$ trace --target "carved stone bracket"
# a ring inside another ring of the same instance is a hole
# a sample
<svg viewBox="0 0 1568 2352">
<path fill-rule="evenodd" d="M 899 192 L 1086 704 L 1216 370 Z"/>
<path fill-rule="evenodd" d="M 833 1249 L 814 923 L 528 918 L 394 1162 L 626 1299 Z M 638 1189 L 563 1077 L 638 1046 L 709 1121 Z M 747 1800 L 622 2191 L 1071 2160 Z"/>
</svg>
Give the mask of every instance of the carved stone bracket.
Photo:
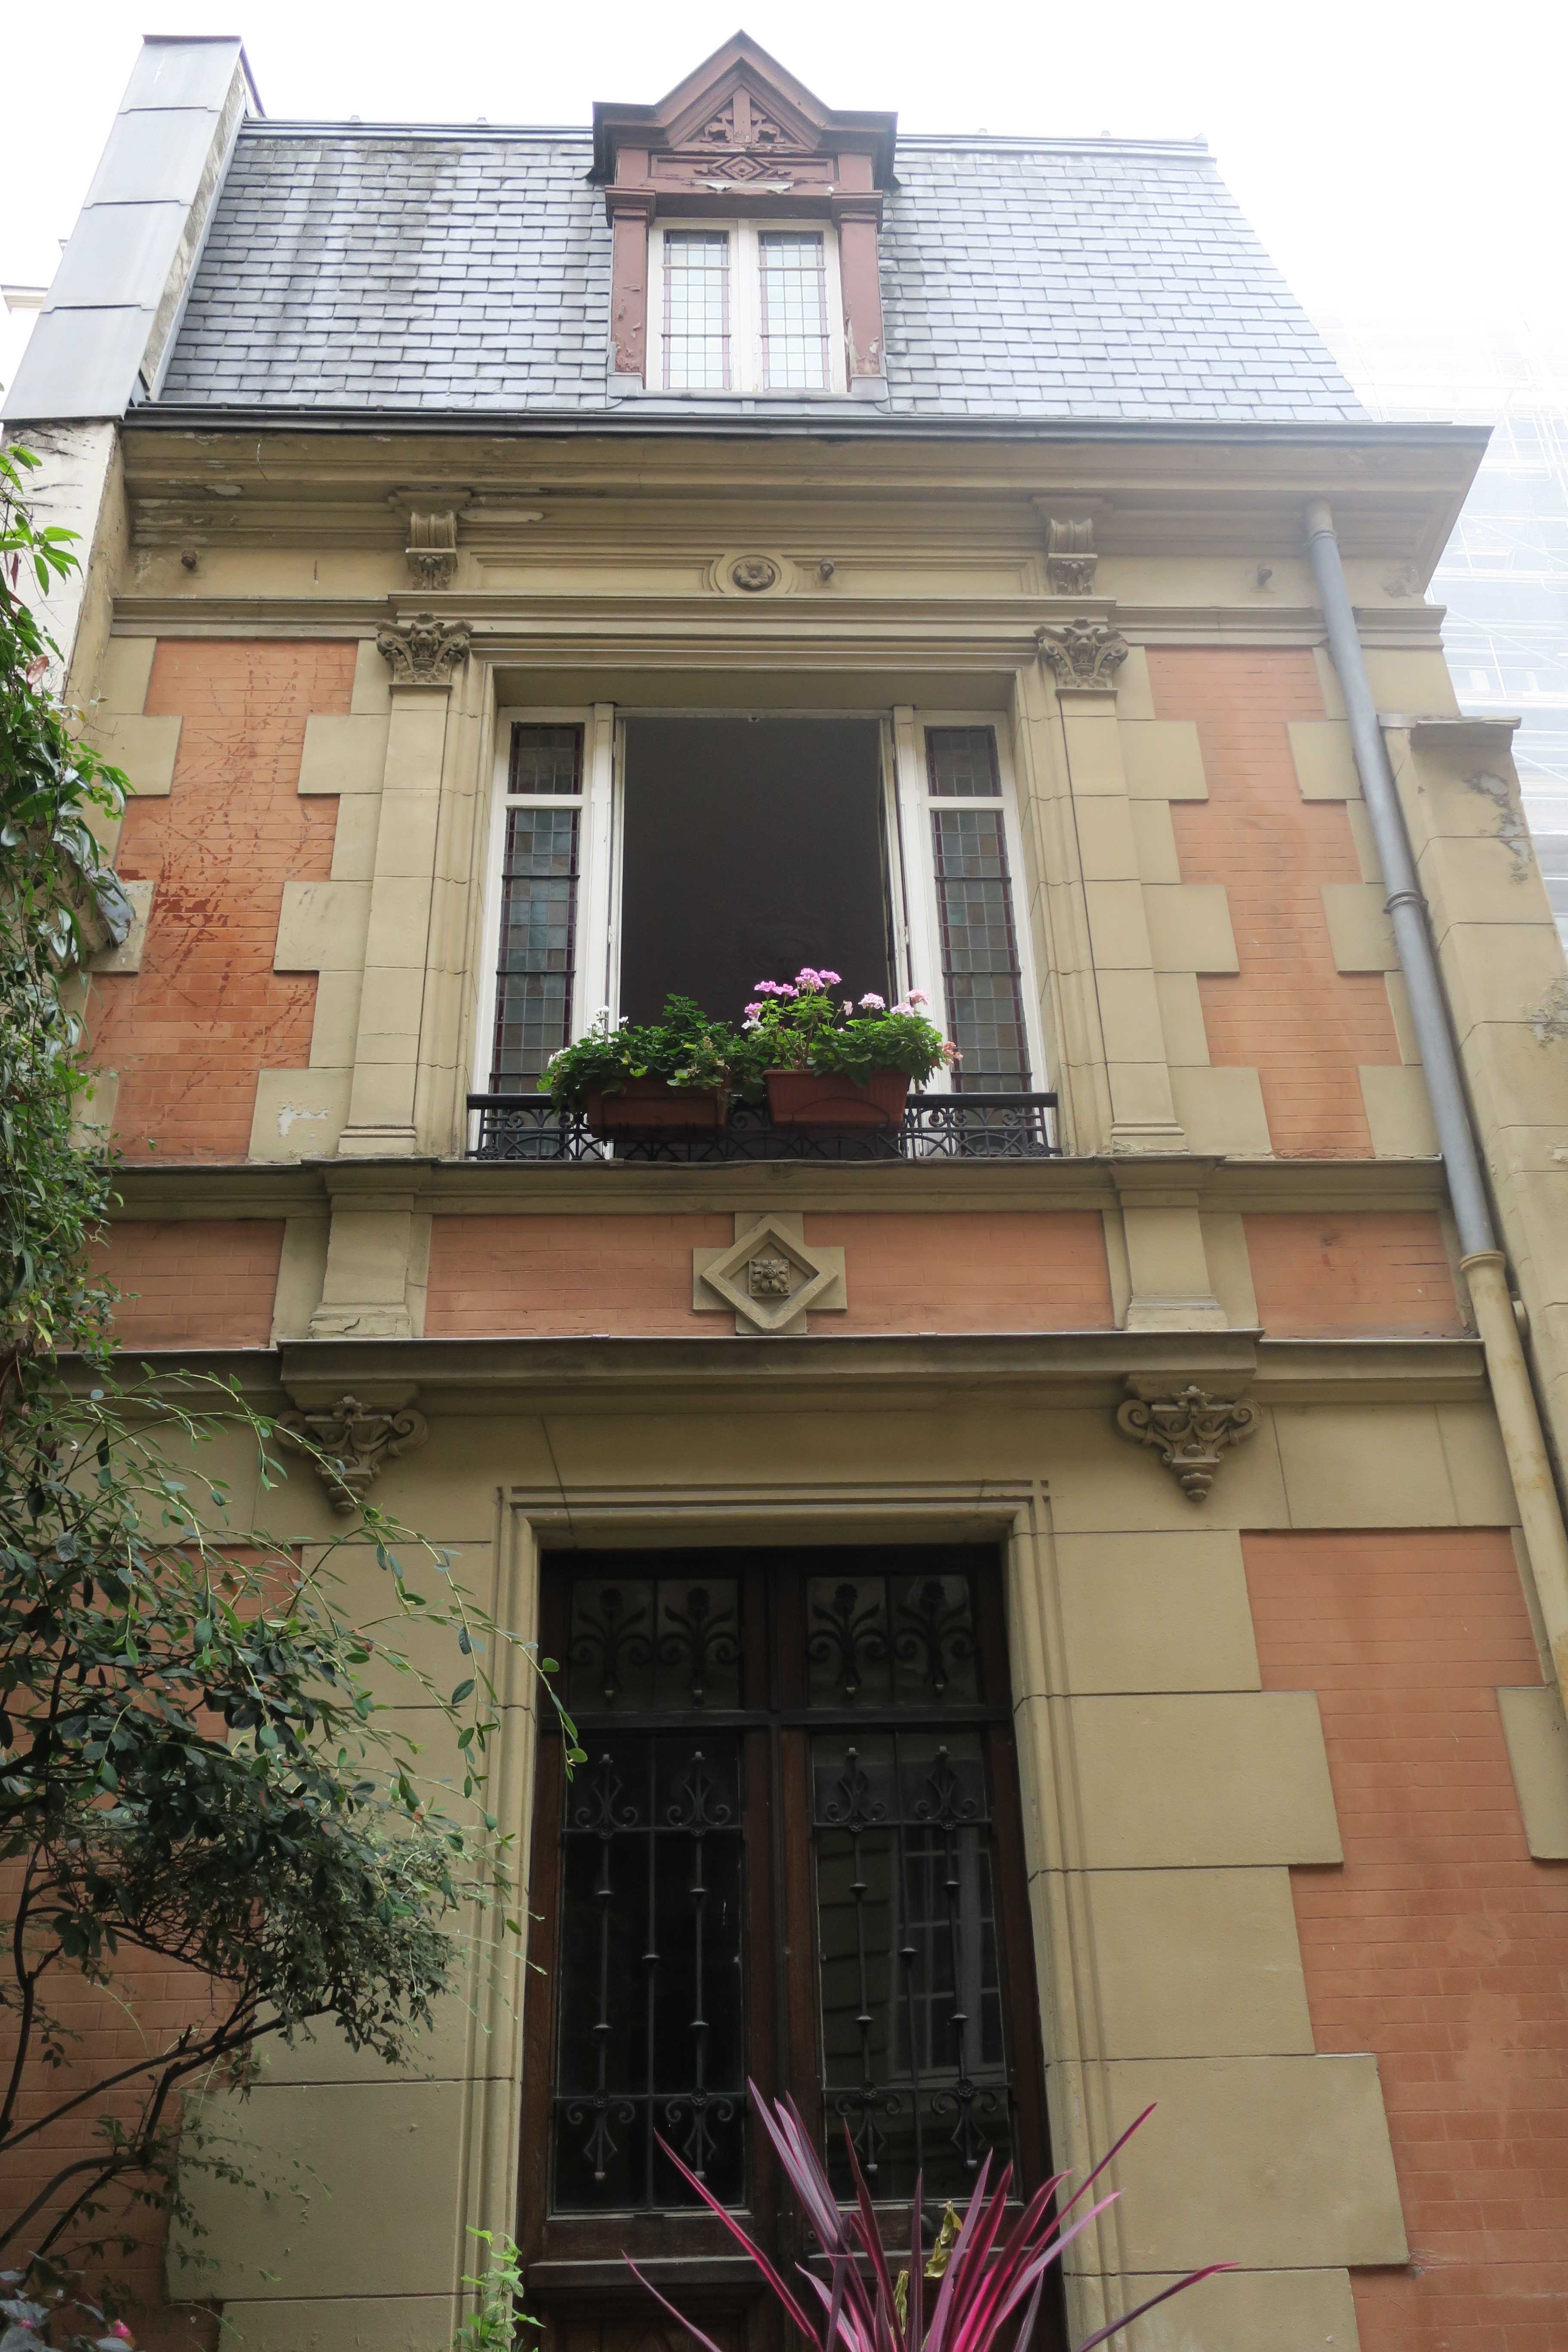
<svg viewBox="0 0 1568 2352">
<path fill-rule="evenodd" d="M 1213 1398 L 1194 1383 L 1160 1396 L 1131 1395 L 1118 1408 L 1117 1423 L 1124 1434 L 1136 1443 L 1155 1449 L 1188 1498 L 1200 1503 L 1208 1496 L 1225 1452 L 1255 1434 L 1261 1422 L 1258 1406 L 1247 1401 Z"/>
<path fill-rule="evenodd" d="M 1115 674 L 1129 655 L 1130 647 L 1122 635 L 1104 622 L 1081 617 L 1065 624 L 1042 627 L 1035 634 L 1040 659 L 1055 672 L 1058 691 L 1115 691 Z"/>
<path fill-rule="evenodd" d="M 1091 595 L 1098 557 L 1093 548 L 1093 517 L 1077 520 L 1047 519 L 1047 583 L 1052 595 Z"/>
<path fill-rule="evenodd" d="M 385 1464 L 422 1445 L 427 1435 L 427 1420 L 412 1407 L 379 1407 L 345 1394 L 331 1406 L 301 1410 L 280 1416 L 276 1425 L 279 1437 L 300 1451 L 318 1450 L 310 1454 L 335 1512 L 345 1515 L 353 1511 Z"/>
<path fill-rule="evenodd" d="M 409 541 L 405 553 L 413 583 L 428 591 L 443 591 L 451 588 L 457 571 L 457 518 L 455 510 L 441 511 L 411 510 L 409 516 Z"/>
<path fill-rule="evenodd" d="M 467 660 L 472 634 L 467 623 L 440 620 L 433 614 L 418 614 L 402 625 L 383 626 L 378 632 L 377 647 L 392 669 L 392 684 L 449 689 L 454 671 Z"/>
</svg>

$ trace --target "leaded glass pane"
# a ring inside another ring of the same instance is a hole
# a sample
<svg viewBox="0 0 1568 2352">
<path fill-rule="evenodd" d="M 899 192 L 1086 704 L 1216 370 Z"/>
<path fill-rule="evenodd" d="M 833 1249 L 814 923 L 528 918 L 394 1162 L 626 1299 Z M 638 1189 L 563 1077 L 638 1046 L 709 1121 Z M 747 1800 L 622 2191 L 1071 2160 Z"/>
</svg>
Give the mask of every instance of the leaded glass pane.
<svg viewBox="0 0 1568 2352">
<path fill-rule="evenodd" d="M 932 728 L 926 730 L 929 790 L 933 798 L 1000 798 L 1001 790 L 994 729 L 988 726 L 971 728 Z"/>
<path fill-rule="evenodd" d="M 814 233 L 764 232 L 759 236 L 759 254 L 763 385 L 770 390 L 826 388 L 829 383 L 826 272 L 822 236 Z"/>
<path fill-rule="evenodd" d="M 1029 1073 L 1020 967 L 1014 923 L 1003 809 L 978 806 L 932 809 L 931 816 L 944 985 L 951 1034 L 963 1057 L 953 1081 L 955 1091 L 990 1093 L 1028 1089 Z"/>
<path fill-rule="evenodd" d="M 576 794 L 582 791 L 583 729 L 571 723 L 556 726 L 518 724 L 513 726 L 508 783 L 511 794 Z"/>
<path fill-rule="evenodd" d="M 664 237 L 664 312 L 665 383 L 670 389 L 722 390 L 730 386 L 730 239 L 727 232 L 666 231 Z"/>
<path fill-rule="evenodd" d="M 491 1092 L 528 1091 L 552 1055 L 568 1042 L 571 1013 L 580 815 L 577 806 L 510 808 L 507 813 Z"/>
</svg>

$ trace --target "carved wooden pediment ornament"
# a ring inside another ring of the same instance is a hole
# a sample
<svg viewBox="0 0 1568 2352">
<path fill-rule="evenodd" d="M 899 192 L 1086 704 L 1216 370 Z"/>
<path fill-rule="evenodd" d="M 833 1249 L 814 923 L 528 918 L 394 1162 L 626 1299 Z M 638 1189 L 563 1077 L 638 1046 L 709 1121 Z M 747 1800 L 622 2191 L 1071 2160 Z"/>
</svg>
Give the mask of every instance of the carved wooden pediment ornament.
<svg viewBox="0 0 1568 2352">
<path fill-rule="evenodd" d="M 423 1444 L 428 1433 L 426 1418 L 409 1406 L 389 1407 L 368 1404 L 347 1393 L 329 1406 L 306 1409 L 280 1415 L 276 1424 L 279 1439 L 299 1450 L 309 1452 L 335 1512 L 345 1515 L 354 1511 L 385 1464 Z"/>
<path fill-rule="evenodd" d="M 1117 1423 L 1127 1437 L 1157 1452 L 1190 1501 L 1202 1503 L 1209 1494 L 1225 1452 L 1255 1434 L 1261 1422 L 1258 1406 L 1247 1401 L 1215 1398 L 1194 1382 L 1168 1394 L 1151 1396 L 1133 1393 L 1118 1408 Z"/>
<path fill-rule="evenodd" d="M 740 32 L 657 101 L 647 105 L 599 100 L 594 107 L 595 178 L 612 186 L 644 185 L 663 190 L 743 189 L 770 178 L 787 178 L 795 189 L 856 185 L 881 190 L 891 184 L 896 114 L 831 110 L 748 35 Z M 846 173 L 841 163 L 851 155 L 865 159 L 866 170 Z"/>
</svg>

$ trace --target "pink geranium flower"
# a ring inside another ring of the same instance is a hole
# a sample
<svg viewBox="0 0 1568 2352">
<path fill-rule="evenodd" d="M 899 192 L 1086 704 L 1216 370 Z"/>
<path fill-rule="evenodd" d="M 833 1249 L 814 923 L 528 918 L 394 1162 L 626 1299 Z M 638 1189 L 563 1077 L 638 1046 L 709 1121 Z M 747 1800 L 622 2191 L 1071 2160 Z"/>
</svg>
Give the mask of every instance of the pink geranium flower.
<svg viewBox="0 0 1568 2352">
<path fill-rule="evenodd" d="M 864 1011 L 886 1011 L 885 1000 L 879 995 L 873 992 L 867 992 L 859 1001 L 859 1008 Z"/>
</svg>

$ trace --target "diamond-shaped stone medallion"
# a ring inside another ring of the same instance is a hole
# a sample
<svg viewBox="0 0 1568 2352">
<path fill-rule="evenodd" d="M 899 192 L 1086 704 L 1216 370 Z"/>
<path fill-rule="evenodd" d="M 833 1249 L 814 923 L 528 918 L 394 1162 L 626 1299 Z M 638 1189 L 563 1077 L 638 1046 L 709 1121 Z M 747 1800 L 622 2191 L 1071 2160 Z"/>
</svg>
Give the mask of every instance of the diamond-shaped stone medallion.
<svg viewBox="0 0 1568 2352">
<path fill-rule="evenodd" d="M 785 1331 L 805 1332 L 805 1310 L 814 1304 L 843 1305 L 843 1250 L 812 1248 L 794 1228 L 800 1221 L 793 1216 L 776 1223 L 766 1217 L 746 1227 L 727 1250 L 694 1252 L 693 1305 L 700 1310 L 729 1306 L 736 1312 L 737 1330 L 750 1329 L 771 1335 Z"/>
</svg>

